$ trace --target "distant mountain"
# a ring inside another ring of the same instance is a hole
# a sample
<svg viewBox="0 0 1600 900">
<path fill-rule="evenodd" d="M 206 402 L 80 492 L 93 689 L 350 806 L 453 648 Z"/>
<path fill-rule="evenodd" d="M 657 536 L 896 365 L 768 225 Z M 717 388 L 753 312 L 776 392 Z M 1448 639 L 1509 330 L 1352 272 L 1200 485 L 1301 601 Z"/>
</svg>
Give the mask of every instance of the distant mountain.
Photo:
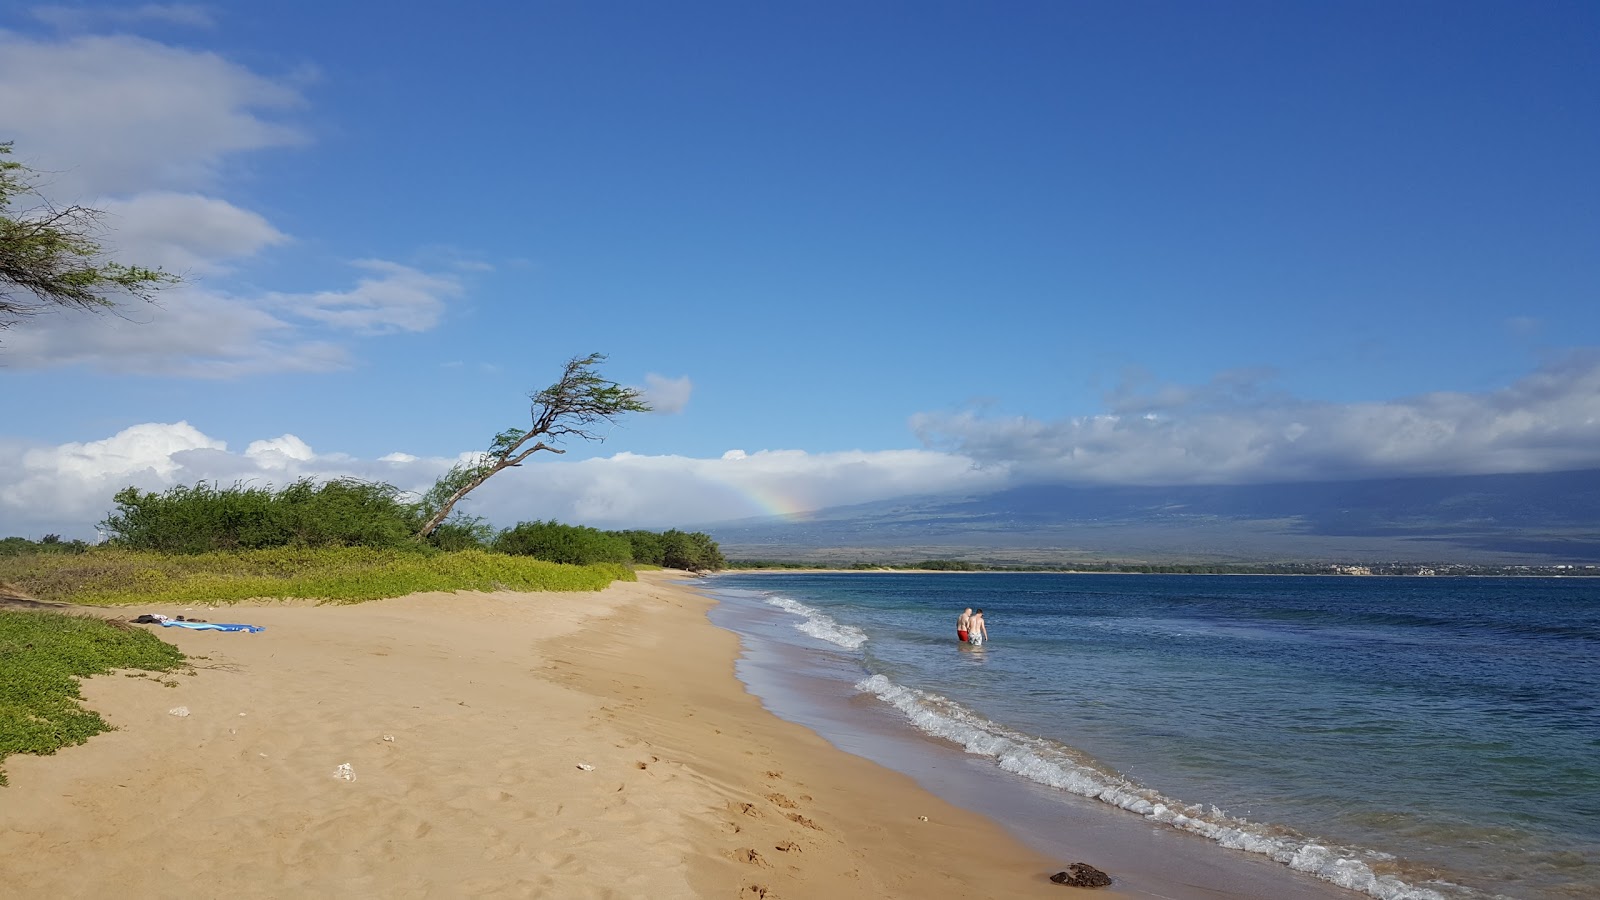
<svg viewBox="0 0 1600 900">
<path fill-rule="evenodd" d="M 1561 473 L 1404 478 L 1359 481 L 1225 486 L 1128 487 L 1035 485 L 979 495 L 913 497 L 824 510 L 801 521 L 755 518 L 705 527 L 731 558 L 887 561 L 947 557 L 975 561 L 1024 563 L 1089 561 L 1190 562 L 1307 562 L 1600 563 L 1600 469 Z"/>
</svg>

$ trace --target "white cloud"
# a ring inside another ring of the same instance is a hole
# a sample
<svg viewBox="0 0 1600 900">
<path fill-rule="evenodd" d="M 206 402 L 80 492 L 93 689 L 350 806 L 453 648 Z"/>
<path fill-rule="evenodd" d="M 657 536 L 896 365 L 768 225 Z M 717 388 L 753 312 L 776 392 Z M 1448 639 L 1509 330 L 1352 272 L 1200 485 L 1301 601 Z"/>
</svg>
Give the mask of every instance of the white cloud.
<svg viewBox="0 0 1600 900">
<path fill-rule="evenodd" d="M 520 520 L 551 518 L 605 527 L 670 527 L 805 510 L 942 489 L 998 487 L 1000 475 L 974 469 L 969 460 L 926 450 L 810 454 L 800 451 L 765 451 L 713 459 L 627 454 L 572 462 L 553 456 L 497 475 L 464 503 L 464 511 L 505 526 Z M 242 454 L 184 423 L 137 425 L 106 439 L 88 443 L 26 448 L 0 443 L 0 535 L 57 533 L 77 537 L 93 537 L 93 523 L 103 518 L 116 491 L 131 484 L 150 491 L 200 481 L 282 486 L 300 478 L 352 477 L 387 482 L 419 494 L 453 464 L 478 455 L 470 450 L 452 458 L 422 458 L 398 451 L 370 461 L 336 453 L 318 453 L 293 434 L 250 442 Z"/>
<path fill-rule="evenodd" d="M 43 314 L 4 334 L 4 364 L 13 370 L 82 365 L 106 372 L 229 378 L 273 371 L 325 371 L 346 366 L 350 353 L 336 337 L 422 331 L 436 326 L 449 299 L 462 293 L 462 281 L 378 258 L 353 262 L 364 273 L 351 288 L 294 293 L 228 288 L 224 279 L 236 264 L 291 239 L 262 216 L 214 195 L 233 161 L 247 151 L 304 143 L 305 133 L 281 117 L 303 106 L 299 74 L 270 79 L 217 55 L 128 36 L 75 36 L 47 41 L 0 30 L 0 119 L 19 159 L 37 170 L 39 192 L 56 205 L 81 204 L 103 210 L 101 244 L 118 261 L 160 267 L 184 276 L 188 283 L 160 292 L 154 305 L 126 303 L 111 315 Z M 153 4 L 131 9 L 48 7 L 34 13 L 67 28 L 154 20 L 201 25 L 210 20 L 201 7 Z"/>
<path fill-rule="evenodd" d="M 346 291 L 325 291 L 307 294 L 269 294 L 264 300 L 273 308 L 338 329 L 368 334 L 426 331 L 436 325 L 445 308 L 445 300 L 462 294 L 462 286 L 456 278 L 429 274 L 397 263 L 371 259 L 358 261 L 354 265 L 375 274 L 360 279 L 355 287 Z"/>
<path fill-rule="evenodd" d="M 85 30 L 103 25 L 122 26 L 135 25 L 145 22 L 200 28 L 209 28 L 215 25 L 215 18 L 210 10 L 202 5 L 175 3 L 171 4 L 148 4 L 127 8 L 46 5 L 33 8 L 30 13 L 34 19 L 62 30 Z"/>
<path fill-rule="evenodd" d="M 917 417 L 914 425 L 937 448 L 819 453 L 792 450 L 728 451 L 713 459 L 630 454 L 576 461 L 550 456 L 500 474 L 471 496 L 462 510 L 500 524 L 547 518 L 606 527 L 692 526 L 745 517 L 798 512 L 924 493 L 991 490 L 1039 480 L 1133 484 L 1242 483 L 1379 476 L 1533 472 L 1600 467 L 1600 358 L 1576 358 L 1540 370 L 1501 390 L 1479 394 L 1439 393 L 1387 402 L 1340 405 L 1293 402 L 1223 404 L 1213 390 L 1192 392 L 1205 400 L 1141 411 L 1048 421 L 967 414 Z M 429 459 L 397 450 L 375 460 L 317 451 L 292 434 L 251 441 L 241 454 L 186 423 L 138 425 L 105 439 L 40 448 L 0 440 L 0 534 L 61 534 L 88 538 L 116 490 L 131 484 L 152 490 L 199 481 L 283 485 L 299 478 L 357 477 L 420 493 L 453 464 L 476 457 L 476 451 Z M 1146 394 L 1180 395 L 1157 388 Z"/>
<path fill-rule="evenodd" d="M 378 276 L 362 278 L 350 291 L 300 295 L 239 296 L 189 283 L 163 291 L 154 304 L 125 305 L 114 314 L 87 314 L 75 311 L 43 313 L 4 334 L 4 363 L 16 371 L 78 365 L 108 372 L 224 379 L 268 372 L 322 372 L 346 367 L 349 351 L 293 319 L 306 319 L 323 330 L 343 328 L 363 334 L 426 330 L 438 322 L 447 298 L 459 295 L 464 288 L 454 277 L 432 275 L 395 263 L 367 260 L 359 265 Z"/>
<path fill-rule="evenodd" d="M 263 466 L 272 467 L 287 465 L 288 461 L 305 462 L 313 460 L 316 456 L 308 445 L 295 435 L 286 434 L 274 439 L 253 441 L 246 447 L 245 456 Z"/>
<path fill-rule="evenodd" d="M 1238 383 L 1225 379 L 1201 388 L 1156 386 L 1139 392 L 1114 392 L 1112 413 L 1050 421 L 971 414 L 918 414 L 911 424 L 926 444 L 1009 469 L 1022 479 L 1131 484 L 1251 483 L 1358 478 L 1371 476 L 1469 474 L 1557 471 L 1600 466 L 1600 359 L 1577 357 L 1534 373 L 1501 390 L 1478 394 L 1442 392 L 1384 402 L 1329 404 L 1257 396 L 1254 379 Z"/>
<path fill-rule="evenodd" d="M 649 372 L 645 377 L 645 385 L 641 390 L 644 399 L 651 407 L 653 412 L 664 414 L 679 414 L 687 407 L 692 391 L 692 383 L 689 377 L 670 378 Z"/>
<path fill-rule="evenodd" d="M 307 138 L 298 127 L 267 117 L 298 108 L 305 100 L 291 80 L 265 78 L 214 53 L 178 48 L 130 36 L 84 36 L 55 41 L 38 40 L 0 30 L 0 121 L 5 123 L 7 139 L 15 140 L 17 158 L 48 174 L 46 193 L 67 204 L 96 196 L 129 194 L 154 189 L 191 190 L 215 186 L 227 158 L 236 153 L 302 143 Z"/>
<path fill-rule="evenodd" d="M 56 312 L 41 314 L 4 334 L 4 363 L 12 370 L 81 366 L 112 373 L 212 378 L 228 378 L 260 373 L 290 371 L 313 372 L 334 370 L 348 364 L 348 351 L 332 343 L 302 336 L 287 322 L 240 299 L 187 284 L 161 293 L 158 304 L 128 305 L 115 314 Z"/>
<path fill-rule="evenodd" d="M 94 204 L 106 214 L 100 222 L 108 231 L 101 244 L 113 257 L 188 275 L 225 273 L 229 261 L 250 257 L 265 248 L 286 242 L 289 238 L 269 223 L 264 217 L 217 198 L 155 190 L 125 199 L 110 199 Z"/>
</svg>

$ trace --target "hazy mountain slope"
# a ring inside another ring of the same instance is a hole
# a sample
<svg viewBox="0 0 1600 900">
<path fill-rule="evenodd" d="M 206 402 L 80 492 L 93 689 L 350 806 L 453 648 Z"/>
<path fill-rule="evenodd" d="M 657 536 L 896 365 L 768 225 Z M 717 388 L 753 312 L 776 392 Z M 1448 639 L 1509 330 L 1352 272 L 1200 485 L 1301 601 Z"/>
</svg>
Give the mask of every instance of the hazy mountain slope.
<svg viewBox="0 0 1600 900">
<path fill-rule="evenodd" d="M 821 550 L 862 557 L 904 558 L 972 551 L 969 555 L 1026 560 L 1095 558 L 1234 561 L 1333 560 L 1476 562 L 1600 562 L 1600 469 L 1575 472 L 1233 486 L 1107 487 L 1035 485 L 976 496 L 907 498 L 822 511 L 799 523 L 776 519 L 745 520 L 706 527 L 732 556 L 817 558 Z"/>
</svg>

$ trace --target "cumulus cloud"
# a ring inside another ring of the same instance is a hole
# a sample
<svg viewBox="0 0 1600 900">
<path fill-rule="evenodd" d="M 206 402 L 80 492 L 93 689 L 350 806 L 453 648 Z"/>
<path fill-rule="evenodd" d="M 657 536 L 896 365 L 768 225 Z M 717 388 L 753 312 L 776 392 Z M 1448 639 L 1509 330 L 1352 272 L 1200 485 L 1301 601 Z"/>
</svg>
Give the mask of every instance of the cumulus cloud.
<svg viewBox="0 0 1600 900">
<path fill-rule="evenodd" d="M 645 377 L 645 386 L 640 389 L 646 402 L 651 406 L 653 412 L 664 414 L 679 414 L 687 407 L 692 391 L 692 384 L 689 377 L 670 378 L 649 372 Z"/>
<path fill-rule="evenodd" d="M 627 454 L 576 461 L 553 457 L 500 473 L 465 502 L 463 511 L 505 526 L 520 520 L 552 518 L 604 527 L 670 527 L 809 510 L 906 494 L 958 488 L 998 487 L 1002 476 L 974 468 L 968 459 L 926 450 L 812 454 L 790 451 L 731 452 L 713 459 Z M 282 486 L 300 478 L 350 477 L 387 482 L 420 494 L 450 466 L 477 454 L 427 458 L 396 451 L 373 460 L 315 450 L 293 434 L 253 440 L 240 453 L 185 422 L 136 425 L 108 438 L 82 443 L 28 447 L 0 442 L 0 534 L 60 534 L 91 539 L 94 523 L 104 518 L 116 491 L 131 484 L 148 491 L 200 481 Z"/>
<path fill-rule="evenodd" d="M 1263 399 L 1255 389 L 1258 379 L 1229 377 L 1199 389 L 1156 387 L 1112 392 L 1110 413 L 1050 421 L 969 413 L 919 414 L 911 425 L 927 446 L 970 457 L 981 465 L 1004 467 L 1020 479 L 1126 484 L 1257 483 L 1405 475 L 1477 474 L 1558 471 L 1600 466 L 1600 357 L 1577 356 L 1537 371 L 1500 390 L 1482 393 L 1441 392 L 1383 402 L 1337 404 L 1304 402 L 1280 396 Z"/>
</svg>

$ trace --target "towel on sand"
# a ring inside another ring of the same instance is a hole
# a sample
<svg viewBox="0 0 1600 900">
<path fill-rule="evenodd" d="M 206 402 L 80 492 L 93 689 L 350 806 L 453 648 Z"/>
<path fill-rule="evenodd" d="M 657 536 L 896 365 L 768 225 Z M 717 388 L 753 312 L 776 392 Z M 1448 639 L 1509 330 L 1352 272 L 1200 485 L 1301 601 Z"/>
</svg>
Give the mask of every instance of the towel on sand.
<svg viewBox="0 0 1600 900">
<path fill-rule="evenodd" d="M 263 631 L 265 627 L 245 624 L 208 623 L 184 621 L 165 620 L 160 623 L 163 627 L 178 627 L 199 630 L 212 630 L 234 632 L 242 631 L 252 633 Z"/>
</svg>

